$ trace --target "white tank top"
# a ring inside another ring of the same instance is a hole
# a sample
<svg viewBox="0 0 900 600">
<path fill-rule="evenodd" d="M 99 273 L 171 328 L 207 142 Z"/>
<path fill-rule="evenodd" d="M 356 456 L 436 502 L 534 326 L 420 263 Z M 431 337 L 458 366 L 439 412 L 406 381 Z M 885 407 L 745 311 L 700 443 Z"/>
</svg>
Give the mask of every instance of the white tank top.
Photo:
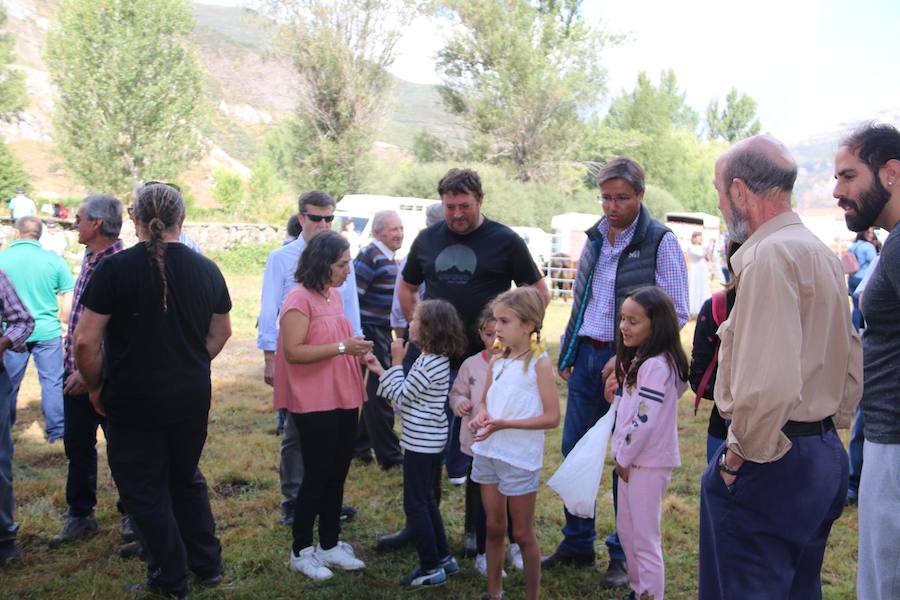
<svg viewBox="0 0 900 600">
<path fill-rule="evenodd" d="M 548 356 L 545 352 L 530 361 L 527 370 L 523 369 L 524 361 L 499 358 L 494 362 L 490 375 L 491 379 L 486 401 L 488 412 L 494 419 L 513 420 L 526 419 L 542 415 L 543 409 L 538 387 L 535 365 L 539 359 Z M 542 465 L 544 440 L 544 430 L 504 429 L 491 434 L 487 439 L 472 445 L 472 453 L 506 462 L 517 467 L 532 471 L 540 469 Z"/>
</svg>

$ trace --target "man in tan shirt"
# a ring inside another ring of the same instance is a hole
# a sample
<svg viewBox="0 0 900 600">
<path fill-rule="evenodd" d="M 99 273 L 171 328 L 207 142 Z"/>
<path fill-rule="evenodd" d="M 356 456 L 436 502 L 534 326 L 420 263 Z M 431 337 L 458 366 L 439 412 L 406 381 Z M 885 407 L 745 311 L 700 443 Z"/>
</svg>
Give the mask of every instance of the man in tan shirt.
<svg viewBox="0 0 900 600">
<path fill-rule="evenodd" d="M 733 310 L 718 332 L 721 342 L 715 394 L 717 408 L 730 423 L 726 443 L 717 452 L 701 480 L 700 599 L 821 598 L 820 570 L 831 525 L 841 514 L 846 492 L 849 462 L 834 427 L 847 427 L 861 394 L 862 356 L 860 341 L 851 324 L 845 283 L 838 258 L 803 225 L 789 203 L 798 168 L 784 146 L 772 138 L 757 136 L 734 145 L 716 164 L 715 185 L 732 240 L 743 244 L 731 259 L 737 283 L 737 297 Z"/>
</svg>

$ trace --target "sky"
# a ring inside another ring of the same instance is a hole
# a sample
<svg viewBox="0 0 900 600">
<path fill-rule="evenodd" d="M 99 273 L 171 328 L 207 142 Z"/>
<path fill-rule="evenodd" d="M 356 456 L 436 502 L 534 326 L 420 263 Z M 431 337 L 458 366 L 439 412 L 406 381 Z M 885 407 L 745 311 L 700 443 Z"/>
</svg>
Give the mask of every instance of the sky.
<svg viewBox="0 0 900 600">
<path fill-rule="evenodd" d="M 622 45 L 605 50 L 602 60 L 608 71 L 608 99 L 633 88 L 638 73 L 644 70 L 656 81 L 662 70 L 673 68 L 689 104 L 703 117 L 710 100 L 719 99 L 721 104 L 732 86 L 756 99 L 763 130 L 791 144 L 870 118 L 884 117 L 883 111 L 893 111 L 895 120 L 900 113 L 900 0 L 756 0 L 747 3 L 730 0 L 626 0 L 622 1 L 584 0 L 582 13 L 588 22 L 613 33 L 628 34 Z M 449 32 L 446 22 L 420 18 L 406 32 L 397 47 L 397 57 L 390 70 L 399 77 L 417 83 L 440 83 L 433 60 Z M 253 6 L 253 0 L 200 0 L 206 4 Z"/>
</svg>

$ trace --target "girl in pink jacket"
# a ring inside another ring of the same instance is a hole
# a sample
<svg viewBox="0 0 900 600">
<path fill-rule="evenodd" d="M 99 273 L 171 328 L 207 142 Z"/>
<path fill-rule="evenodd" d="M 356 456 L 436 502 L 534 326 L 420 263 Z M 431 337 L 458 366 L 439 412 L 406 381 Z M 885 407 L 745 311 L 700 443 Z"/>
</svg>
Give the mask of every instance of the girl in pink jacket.
<svg viewBox="0 0 900 600">
<path fill-rule="evenodd" d="M 660 600 L 664 599 L 665 577 L 661 538 L 661 509 L 672 470 L 680 465 L 677 431 L 677 415 L 678 399 L 687 388 L 689 363 L 680 341 L 679 326 L 673 303 L 662 289 L 651 286 L 637 289 L 626 297 L 621 307 L 615 375 L 609 378 L 606 389 L 608 397 L 619 387 L 621 393 L 611 448 L 619 477 L 617 491 L 618 495 L 617 530 L 625 552 L 633 597 L 639 600 Z"/>
</svg>

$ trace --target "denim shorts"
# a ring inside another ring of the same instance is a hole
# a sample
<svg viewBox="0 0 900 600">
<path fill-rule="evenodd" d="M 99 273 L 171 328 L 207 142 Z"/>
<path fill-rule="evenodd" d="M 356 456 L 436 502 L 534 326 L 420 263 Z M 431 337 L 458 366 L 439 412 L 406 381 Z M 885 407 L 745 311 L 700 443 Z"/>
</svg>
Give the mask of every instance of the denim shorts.
<svg viewBox="0 0 900 600">
<path fill-rule="evenodd" d="M 505 496 L 519 496 L 537 492 L 540 482 L 540 469 L 532 471 L 514 466 L 504 461 L 475 454 L 472 465 L 471 478 L 474 482 L 481 484 L 498 484 L 498 491 Z"/>
</svg>

